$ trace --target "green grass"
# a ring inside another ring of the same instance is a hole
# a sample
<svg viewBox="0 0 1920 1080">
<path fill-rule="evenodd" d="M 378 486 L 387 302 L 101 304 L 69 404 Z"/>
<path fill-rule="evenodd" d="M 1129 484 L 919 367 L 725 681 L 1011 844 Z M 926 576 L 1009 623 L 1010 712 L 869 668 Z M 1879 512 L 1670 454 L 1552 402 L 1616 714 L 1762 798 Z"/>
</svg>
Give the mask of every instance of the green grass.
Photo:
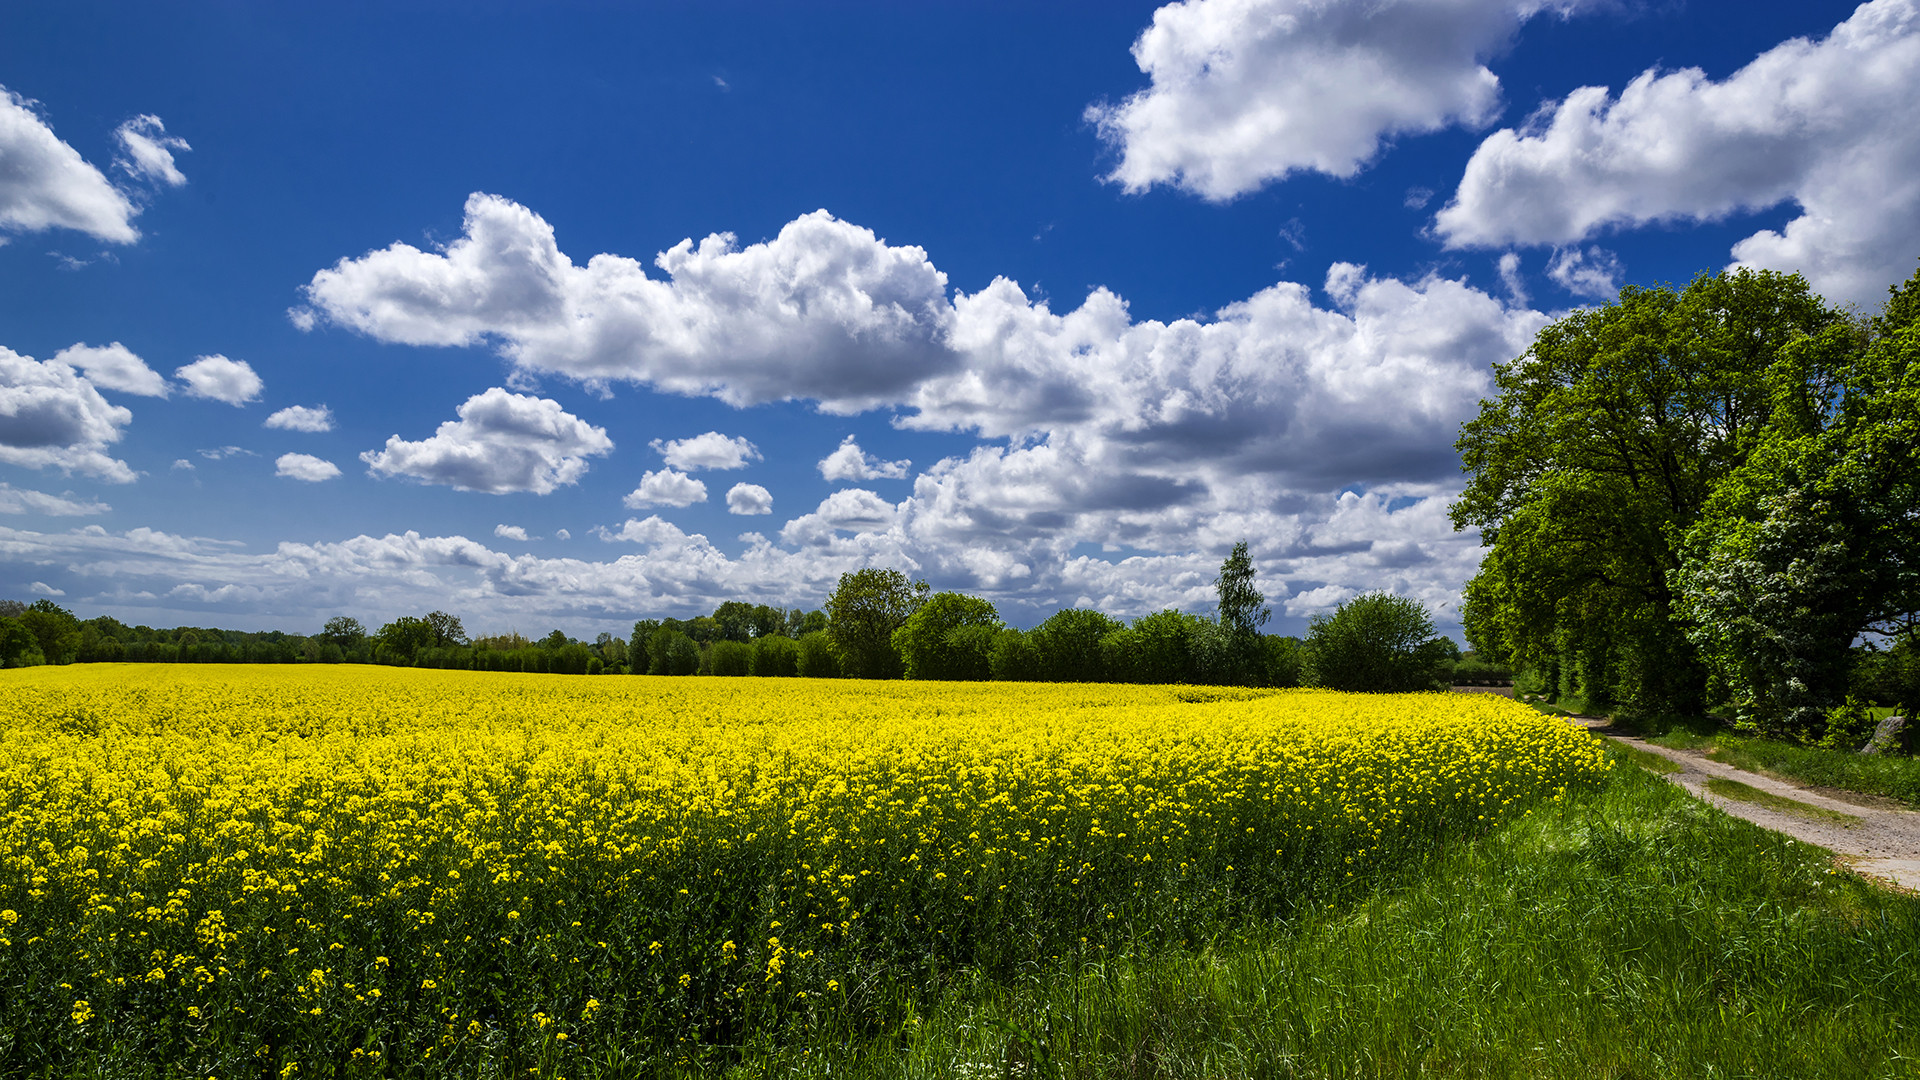
<svg viewBox="0 0 1920 1080">
<path fill-rule="evenodd" d="M 1709 791 L 1724 798 L 1740 801 L 1810 820 L 1819 821 L 1851 828 L 1859 825 L 1861 821 L 1859 817 L 1815 806 L 1767 792 L 1736 780 L 1719 777 L 1708 777 L 1705 785 Z"/>
<path fill-rule="evenodd" d="M 1623 746 L 1616 748 L 1622 758 L 1652 773 L 1659 775 L 1667 775 L 1683 770 L 1682 765 L 1662 755 L 1632 747 Z"/>
<path fill-rule="evenodd" d="M 1655 744 L 1677 749 L 1704 749 L 1712 759 L 1752 772 L 1773 774 L 1808 784 L 1889 797 L 1920 809 L 1920 758 L 1892 755 L 1865 755 L 1827 748 L 1799 746 L 1775 741 L 1721 733 L 1705 735 L 1676 730 L 1649 740 Z"/>
<path fill-rule="evenodd" d="M 1887 892 L 1833 868 L 1825 852 L 1730 818 L 1643 771 L 1623 769 L 1605 790 L 1571 798 L 1444 854 L 1387 891 L 1275 925 L 1233 927 L 1210 943 L 1181 950 L 1129 953 L 1025 973 L 1011 981 L 963 980 L 922 1010 L 902 1002 L 883 1033 L 832 1033 L 812 1045 L 756 1048 L 687 1072 L 741 1076 L 1002 1077 L 1850 1077 L 1913 1076 L 1920 1044 L 1920 900 Z"/>
</svg>

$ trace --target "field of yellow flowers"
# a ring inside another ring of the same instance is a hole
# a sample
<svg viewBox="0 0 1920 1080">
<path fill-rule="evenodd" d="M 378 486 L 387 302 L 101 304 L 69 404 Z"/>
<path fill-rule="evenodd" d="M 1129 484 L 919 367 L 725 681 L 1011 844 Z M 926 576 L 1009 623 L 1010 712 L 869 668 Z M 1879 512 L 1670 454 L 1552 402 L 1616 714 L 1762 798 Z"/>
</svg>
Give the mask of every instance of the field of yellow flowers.
<svg viewBox="0 0 1920 1080">
<path fill-rule="evenodd" d="M 1591 736 L 1494 695 L 1374 695 L 1135 686 L 549 676 L 344 667 L 88 665 L 0 672 L 0 1060 L 60 1075 L 124 1058 L 164 1075 L 373 1075 L 571 1072 L 585 1062 L 662 1060 L 850 1024 L 960 969 L 1002 974 L 1056 958 L 1182 939 L 1224 919 L 1281 915 L 1371 882 L 1386 868 L 1605 776 L 1608 761 Z"/>
</svg>

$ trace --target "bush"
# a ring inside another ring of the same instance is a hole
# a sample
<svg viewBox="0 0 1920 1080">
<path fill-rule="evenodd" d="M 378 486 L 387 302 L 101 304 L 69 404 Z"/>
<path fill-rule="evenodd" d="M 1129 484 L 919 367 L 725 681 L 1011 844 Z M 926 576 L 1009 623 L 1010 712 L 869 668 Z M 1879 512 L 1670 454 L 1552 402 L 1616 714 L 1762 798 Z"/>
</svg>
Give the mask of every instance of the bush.
<svg viewBox="0 0 1920 1080">
<path fill-rule="evenodd" d="M 646 651 L 649 660 L 648 673 L 658 675 L 691 675 L 698 671 L 701 661 L 699 648 L 689 636 L 677 630 L 662 628 L 654 632 L 649 639 Z"/>
<path fill-rule="evenodd" d="M 987 600 L 954 592 L 942 592 L 931 597 L 894 632 L 890 641 L 903 660 L 905 677 L 912 679 L 981 680 L 991 675 L 990 655 L 994 638 L 1001 624 L 994 606 Z"/>
<path fill-rule="evenodd" d="M 1261 638 L 1264 685 L 1277 688 L 1289 688 L 1301 685 L 1304 667 L 1304 657 L 1301 643 L 1298 639 L 1288 636 L 1268 635 Z"/>
<path fill-rule="evenodd" d="M 828 633 L 822 630 L 804 634 L 797 643 L 796 673 L 802 677 L 819 678 L 833 678 L 840 677 L 842 670 L 838 654 Z"/>
<path fill-rule="evenodd" d="M 756 638 L 753 647 L 751 674 L 760 677 L 791 677 L 798 674 L 798 659 L 799 647 L 793 639 L 778 634 Z"/>
<path fill-rule="evenodd" d="M 1313 684 L 1337 690 L 1368 692 L 1402 692 L 1440 688 L 1436 672 L 1452 651 L 1450 642 L 1436 638 L 1431 620 L 1417 600 L 1377 591 L 1353 598 L 1330 615 L 1312 618 L 1307 641 L 1308 666 Z"/>
<path fill-rule="evenodd" d="M 1029 634 L 1016 629 L 1001 629 L 995 634 L 989 654 L 989 665 L 992 678 L 1001 681 L 1039 681 L 1042 677 L 1039 656 Z"/>
<path fill-rule="evenodd" d="M 1099 682 L 1105 677 L 1101 641 L 1109 633 L 1124 629 L 1122 624 L 1097 610 L 1069 608 L 1057 612 L 1033 631 L 1030 638 L 1038 658 L 1040 678 L 1056 682 Z"/>
<path fill-rule="evenodd" d="M 753 646 L 745 642 L 728 640 L 722 640 L 711 643 L 707 657 L 709 673 L 716 676 L 748 676 L 751 672 L 754 651 Z"/>
</svg>

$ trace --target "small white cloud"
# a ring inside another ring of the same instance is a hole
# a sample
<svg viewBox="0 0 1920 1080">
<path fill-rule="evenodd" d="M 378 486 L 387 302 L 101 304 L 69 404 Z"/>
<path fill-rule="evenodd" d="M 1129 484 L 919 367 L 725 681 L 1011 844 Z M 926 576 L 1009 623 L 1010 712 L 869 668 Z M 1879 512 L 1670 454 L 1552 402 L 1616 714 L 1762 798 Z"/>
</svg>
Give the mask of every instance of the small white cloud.
<svg viewBox="0 0 1920 1080">
<path fill-rule="evenodd" d="M 525 528 L 517 525 L 497 524 L 494 529 L 494 535 L 500 538 L 523 542 L 529 542 L 530 538 Z"/>
<path fill-rule="evenodd" d="M 172 187 L 186 185 L 187 179 L 176 166 L 172 151 L 192 149 L 185 140 L 166 134 L 164 124 L 156 115 L 141 115 L 121 124 L 114 134 L 125 153 L 115 163 L 131 176 Z"/>
<path fill-rule="evenodd" d="M 62 597 L 66 595 L 64 590 L 58 589 L 39 581 L 32 581 L 28 587 L 28 591 L 33 594 L 51 597 Z"/>
<path fill-rule="evenodd" d="M 762 456 L 753 443 L 743 437 L 728 437 L 714 430 L 690 438 L 670 441 L 653 439 L 649 445 L 661 455 L 669 466 L 684 470 L 705 469 L 728 470 L 742 468 L 750 461 L 762 460 Z"/>
<path fill-rule="evenodd" d="M 204 460 L 217 461 L 232 457 L 253 457 L 258 456 L 255 452 L 239 446 L 228 445 L 220 447 L 200 449 L 196 451 Z"/>
<path fill-rule="evenodd" d="M 1556 250 L 1549 263 L 1547 273 L 1550 278 L 1576 296 L 1602 301 L 1611 300 L 1618 295 L 1624 269 L 1616 254 L 1598 247 L 1590 247 L 1583 251 L 1577 247 Z"/>
<path fill-rule="evenodd" d="M 35 232 L 55 228 L 78 229 L 104 242 L 124 244 L 136 241 L 140 234 L 131 222 L 140 210 L 69 144 L 61 141 L 32 107 L 35 103 L 0 86 L 0 163 L 0 232 Z"/>
<path fill-rule="evenodd" d="M 566 541 L 571 539 L 571 534 L 569 530 L 562 528 L 555 531 L 555 538 L 559 540 Z"/>
<path fill-rule="evenodd" d="M 1517 306 L 1524 306 L 1530 302 L 1523 278 L 1520 272 L 1521 258 L 1517 252 L 1506 252 L 1498 259 L 1498 274 L 1513 303 Z"/>
<path fill-rule="evenodd" d="M 829 481 L 863 482 L 874 479 L 905 479 L 912 462 L 908 459 L 888 461 L 867 455 L 858 445 L 855 436 L 849 434 L 834 452 L 819 462 L 818 467 L 823 477 Z"/>
<path fill-rule="evenodd" d="M 456 409 L 459 420 L 445 422 L 426 440 L 413 443 L 392 435 L 382 450 L 364 452 L 361 457 L 377 475 L 410 477 L 428 483 L 493 494 L 520 492 L 547 494 L 559 486 L 575 483 L 588 469 L 587 458 L 611 452 L 614 444 L 604 430 L 566 412 L 557 401 L 514 393 L 495 387 L 471 398 Z"/>
<path fill-rule="evenodd" d="M 191 471 L 195 470 L 195 465 L 189 460 L 184 458 L 174 459 L 170 469 L 176 470 Z"/>
<path fill-rule="evenodd" d="M 73 345 L 56 354 L 53 360 L 82 370 L 93 384 L 106 389 L 139 395 L 166 398 L 169 392 L 166 379 L 120 342 L 116 341 L 104 346 Z"/>
<path fill-rule="evenodd" d="M 309 332 L 317 326 L 318 317 L 313 309 L 305 306 L 295 306 L 287 309 L 287 314 L 289 319 L 297 329 L 303 332 Z"/>
<path fill-rule="evenodd" d="M 330 432 L 334 426 L 334 418 L 329 407 L 323 404 L 316 407 L 290 406 L 272 413 L 264 422 L 264 427 L 312 433 Z"/>
<path fill-rule="evenodd" d="M 338 477 L 341 471 L 335 464 L 311 455 L 296 453 L 287 453 L 276 459 L 276 475 L 307 482 L 320 482 Z"/>
<path fill-rule="evenodd" d="M 82 502 L 72 498 L 71 492 L 59 496 L 32 490 L 15 488 L 4 482 L 0 482 L 0 514 L 38 514 L 55 517 L 88 516 L 110 513 L 111 507 L 97 500 Z"/>
<path fill-rule="evenodd" d="M 649 471 L 644 474 L 641 483 L 622 501 L 626 507 L 637 509 L 659 505 L 677 507 L 683 507 L 707 500 L 707 491 L 704 483 L 672 468 L 658 471 Z"/>
<path fill-rule="evenodd" d="M 740 483 L 729 489 L 726 498 L 728 509 L 731 514 L 747 516 L 768 514 L 772 512 L 773 500 L 771 494 L 766 488 L 759 485 Z"/>
<path fill-rule="evenodd" d="M 1402 203 L 1409 209 L 1422 209 L 1429 203 L 1436 193 L 1433 189 L 1422 186 L 1415 186 L 1407 189 Z"/>
<path fill-rule="evenodd" d="M 185 385 L 189 395 L 223 402 L 237 407 L 258 399 L 264 387 L 264 383 L 247 362 L 229 359 L 223 355 L 214 354 L 199 357 L 193 362 L 176 369 L 175 374 Z"/>
</svg>

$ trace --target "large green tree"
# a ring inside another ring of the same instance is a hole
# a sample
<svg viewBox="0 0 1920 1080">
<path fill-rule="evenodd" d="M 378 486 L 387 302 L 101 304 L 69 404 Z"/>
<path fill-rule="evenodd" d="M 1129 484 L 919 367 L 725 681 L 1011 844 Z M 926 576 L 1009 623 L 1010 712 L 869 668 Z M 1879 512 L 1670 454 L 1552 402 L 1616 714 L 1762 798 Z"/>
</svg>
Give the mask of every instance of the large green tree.
<svg viewBox="0 0 1920 1080">
<path fill-rule="evenodd" d="M 1002 624 L 991 601 L 955 592 L 941 592 L 930 597 L 890 638 L 902 659 L 907 679 L 982 680 L 991 677 L 990 659 L 993 643 Z"/>
<path fill-rule="evenodd" d="M 1478 528 L 1489 552 L 1466 591 L 1463 619 L 1470 642 L 1484 656 L 1574 673 L 1587 696 L 1632 712 L 1695 711 L 1703 706 L 1708 667 L 1676 617 L 1673 575 L 1682 561 L 1680 544 L 1722 479 L 1749 459 L 1775 412 L 1769 373 L 1793 344 L 1843 328 L 1847 319 L 1811 292 L 1799 276 L 1743 270 L 1698 278 L 1684 289 L 1628 287 L 1615 302 L 1567 316 L 1544 328 L 1524 355 L 1494 368 L 1497 392 L 1462 429 L 1457 445 L 1471 480 L 1450 511 L 1456 529 Z"/>
<path fill-rule="evenodd" d="M 1916 326 L 1920 273 L 1899 288 L 1866 336 L 1853 326 L 1838 326 L 1785 348 L 1768 373 L 1773 405 L 1772 422 L 1748 459 L 1720 484 L 1682 541 L 1684 562 L 1674 576 L 1687 635 L 1720 674 L 1730 695 L 1764 731 L 1808 737 L 1820 734 L 1829 712 L 1846 698 L 1855 642 L 1864 631 L 1911 634 L 1920 610 L 1920 326 Z"/>
<path fill-rule="evenodd" d="M 903 668 L 900 656 L 892 644 L 892 636 L 927 599 L 929 587 L 925 581 L 910 581 L 902 572 L 890 569 L 869 568 L 844 574 L 824 604 L 828 619 L 827 632 L 846 676 L 860 678 L 899 678 Z"/>
</svg>

